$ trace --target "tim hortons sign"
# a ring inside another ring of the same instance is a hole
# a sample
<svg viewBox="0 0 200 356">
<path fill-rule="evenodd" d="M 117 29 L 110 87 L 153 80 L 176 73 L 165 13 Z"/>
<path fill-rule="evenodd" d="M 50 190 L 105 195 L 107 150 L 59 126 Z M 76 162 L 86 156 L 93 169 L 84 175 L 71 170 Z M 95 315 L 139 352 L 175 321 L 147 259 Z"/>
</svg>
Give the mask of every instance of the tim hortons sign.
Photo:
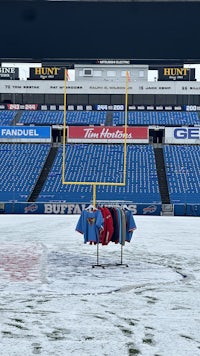
<svg viewBox="0 0 200 356">
<path fill-rule="evenodd" d="M 98 126 L 69 126 L 68 129 L 68 142 L 98 142 L 107 143 L 111 142 L 122 143 L 125 141 L 125 131 L 126 133 L 126 141 L 129 143 L 148 143 L 149 137 L 148 127 L 127 127 L 127 130 L 123 127 Z"/>
</svg>

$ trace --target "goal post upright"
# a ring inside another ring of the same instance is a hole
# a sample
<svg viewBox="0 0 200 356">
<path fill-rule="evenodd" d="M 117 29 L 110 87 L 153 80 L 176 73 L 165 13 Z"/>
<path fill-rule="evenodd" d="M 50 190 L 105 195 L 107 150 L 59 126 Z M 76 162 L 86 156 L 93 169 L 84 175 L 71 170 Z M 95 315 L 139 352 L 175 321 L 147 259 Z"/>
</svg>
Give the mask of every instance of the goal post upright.
<svg viewBox="0 0 200 356">
<path fill-rule="evenodd" d="M 66 159 L 65 161 L 66 153 L 66 133 L 67 127 L 66 123 L 67 119 L 67 88 L 68 72 L 66 68 L 64 71 L 64 107 L 63 114 L 64 118 L 63 131 L 64 129 L 63 136 L 63 140 L 62 163 L 62 184 L 65 185 L 92 185 L 93 187 L 93 204 L 95 207 L 96 203 L 96 187 L 97 185 L 101 186 L 105 185 L 110 186 L 124 186 L 126 185 L 126 181 L 127 159 L 127 130 L 128 98 L 129 73 L 130 72 L 126 71 L 126 75 L 125 96 L 125 104 L 124 127 L 124 138 L 123 143 L 124 147 L 124 151 L 123 174 L 123 182 L 109 182 L 87 181 L 65 181 L 65 165 Z"/>
<path fill-rule="evenodd" d="M 128 113 L 128 92 L 129 74 L 127 70 L 126 73 L 126 80 L 125 97 L 125 112 L 124 129 L 124 180 L 124 185 L 126 185 L 126 179 L 127 161 L 127 131 Z"/>
<path fill-rule="evenodd" d="M 67 69 L 64 69 L 64 106 L 63 117 L 64 115 L 63 122 L 64 122 L 63 129 L 63 143 L 62 160 L 62 184 L 65 184 L 65 159 L 66 151 L 65 147 L 66 141 L 66 115 L 67 97 L 67 89 L 66 91 L 67 85 L 66 86 L 67 80 Z"/>
</svg>

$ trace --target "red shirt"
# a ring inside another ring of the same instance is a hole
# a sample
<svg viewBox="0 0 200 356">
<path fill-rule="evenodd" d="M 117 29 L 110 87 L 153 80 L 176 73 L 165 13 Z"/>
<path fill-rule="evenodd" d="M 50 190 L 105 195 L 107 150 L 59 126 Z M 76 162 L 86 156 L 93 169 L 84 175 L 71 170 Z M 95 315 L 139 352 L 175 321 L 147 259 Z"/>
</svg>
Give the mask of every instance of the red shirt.
<svg viewBox="0 0 200 356">
<path fill-rule="evenodd" d="M 99 210 L 101 211 L 104 221 L 104 229 L 100 234 L 100 242 L 103 244 L 101 245 L 106 245 L 110 242 L 114 231 L 113 220 L 112 216 L 108 208 L 105 207 L 101 208 L 100 206 Z"/>
</svg>

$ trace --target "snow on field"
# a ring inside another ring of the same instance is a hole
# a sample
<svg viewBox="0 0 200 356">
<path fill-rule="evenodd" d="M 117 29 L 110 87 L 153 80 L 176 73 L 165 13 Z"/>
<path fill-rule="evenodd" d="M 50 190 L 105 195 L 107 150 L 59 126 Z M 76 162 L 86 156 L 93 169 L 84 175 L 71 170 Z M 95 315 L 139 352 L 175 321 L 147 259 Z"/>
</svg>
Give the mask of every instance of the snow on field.
<svg viewBox="0 0 200 356">
<path fill-rule="evenodd" d="M 58 356 L 112 356 L 140 355 L 145 356 L 200 356 L 200 247 L 200 219 L 195 217 L 169 217 L 135 216 L 135 220 L 138 227 L 130 244 L 126 244 L 123 250 L 123 265 L 116 266 L 121 257 L 121 247 L 117 245 L 99 246 L 100 263 L 109 264 L 106 268 L 92 267 L 96 262 L 97 246 L 84 244 L 82 235 L 74 231 L 79 216 L 3 215 L 0 218 L 0 356 L 27 356 L 31 355 Z"/>
</svg>

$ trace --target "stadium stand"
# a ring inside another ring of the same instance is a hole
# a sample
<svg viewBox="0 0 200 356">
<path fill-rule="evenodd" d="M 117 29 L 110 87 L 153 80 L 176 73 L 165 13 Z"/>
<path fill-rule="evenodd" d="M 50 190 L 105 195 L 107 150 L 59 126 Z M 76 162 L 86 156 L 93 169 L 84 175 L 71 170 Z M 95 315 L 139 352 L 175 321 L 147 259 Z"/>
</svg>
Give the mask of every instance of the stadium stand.
<svg viewBox="0 0 200 356">
<path fill-rule="evenodd" d="M 200 125 L 200 120 L 197 112 L 175 111 L 133 111 L 128 113 L 128 118 L 127 116 L 128 125 L 149 125 L 170 126 L 194 125 Z M 113 125 L 123 125 L 125 116 L 124 112 L 116 111 L 113 114 Z"/>
<path fill-rule="evenodd" d="M 63 111 L 49 111 L 51 110 L 45 111 L 28 111 L 23 111 L 23 112 L 20 118 L 19 123 L 27 124 L 48 125 L 59 124 L 63 124 Z M 101 125 L 105 124 L 107 112 L 101 111 L 67 111 L 66 118 L 66 125 Z"/>
<path fill-rule="evenodd" d="M 100 203 L 124 202 L 137 207 L 142 214 L 155 211 L 153 204 L 158 208 L 156 214 L 200 215 L 200 164 L 199 160 L 200 140 L 200 87 L 197 85 L 194 68 L 187 68 L 140 65 L 130 65 L 130 85 L 125 86 L 126 65 L 118 65 L 107 63 L 73 64 L 75 83 L 68 88 L 66 103 L 64 99 L 63 86 L 58 83 L 62 76 L 62 70 L 53 78 L 41 77 L 38 71 L 30 70 L 29 79 L 35 82 L 26 84 L 19 81 L 8 87 L 1 80 L 0 107 L 0 160 L 0 210 L 5 211 L 22 211 L 24 206 L 38 206 L 39 213 L 43 213 L 50 202 L 52 206 L 60 205 L 66 206 L 70 203 L 77 204 L 81 210 L 86 204 L 96 200 Z M 126 186 L 123 185 L 124 173 L 124 145 L 119 142 L 123 136 L 123 127 L 127 113 L 127 137 Z M 30 135 L 13 130 L 5 130 L 5 126 L 19 126 L 36 126 L 34 137 L 30 127 Z M 65 180 L 68 184 L 62 183 L 63 143 L 66 143 Z M 157 72 L 151 85 L 148 80 L 152 70 Z M 53 68 L 44 66 L 44 70 L 52 73 Z M 66 120 L 64 120 L 64 101 L 66 105 Z M 90 126 L 96 126 L 85 130 L 79 126 Z M 172 73 L 184 73 L 181 78 Z M 13 204 L 13 202 L 22 202 L 26 204 Z M 188 86 L 185 82 L 195 82 Z M 184 82 L 179 84 L 179 79 Z"/>
<path fill-rule="evenodd" d="M 166 171 L 169 191 L 171 203 L 199 203 L 200 199 L 200 145 L 164 145 L 164 152 Z"/>
<path fill-rule="evenodd" d="M 63 124 L 63 112 L 61 111 L 44 111 L 24 110 L 20 118 L 19 123 L 28 124 L 47 125 L 59 124 Z"/>
<path fill-rule="evenodd" d="M 107 116 L 107 112 L 105 111 L 76 111 L 78 112 L 72 111 L 67 111 L 66 120 L 67 124 L 70 125 L 105 125 L 106 118 Z"/>
<path fill-rule="evenodd" d="M 159 190 L 157 173 L 153 148 L 149 145 L 127 145 L 127 184 L 125 187 L 121 186 L 97 186 L 97 199 L 108 201 L 125 200 L 140 203 L 140 202 L 151 203 L 160 203 L 161 201 Z M 81 144 L 68 144 L 66 147 L 66 173 L 65 180 L 72 182 L 80 181 L 93 182 L 97 181 L 102 182 L 109 182 L 118 183 L 123 182 L 123 145 Z M 60 147 L 58 153 L 46 182 L 37 200 L 38 201 L 50 201 L 86 202 L 90 202 L 92 189 L 91 185 L 62 185 L 61 177 L 62 155 L 62 147 Z"/>
<path fill-rule="evenodd" d="M 196 125 L 200 124 L 200 120 L 197 112 L 180 112 L 172 111 L 168 112 L 160 111 L 136 111 L 132 112 L 128 112 L 128 125 L 154 125 L 169 126 L 192 125 Z M 24 111 L 20 118 L 19 123 L 28 124 L 40 124 L 42 125 L 63 124 L 63 111 Z M 68 111 L 67 114 L 67 121 L 66 121 L 68 125 L 104 125 L 106 120 L 107 115 L 107 111 Z M 124 125 L 124 112 L 114 111 L 112 115 L 113 125 Z"/>
<path fill-rule="evenodd" d="M 0 189 L 1 201 L 14 201 L 25 202 L 28 198 L 42 169 L 50 149 L 50 144 L 33 144 L 0 144 L 0 157 L 1 155 L 0 174 L 1 178 L 0 183 Z"/>
<path fill-rule="evenodd" d="M 0 113 L 0 126 L 7 126 L 11 125 L 14 118 L 16 114 L 16 111 L 14 110 L 10 111 L 8 110 L 1 110 Z"/>
<path fill-rule="evenodd" d="M 174 111 L 157 111 L 129 111 L 127 119 L 128 121 L 128 125 L 135 126 L 141 125 L 178 126 L 186 125 L 190 126 L 195 125 L 200 125 L 200 120 L 198 112 Z M 115 111 L 111 112 L 105 111 L 67 111 L 66 116 L 66 125 L 105 125 L 108 114 L 108 112 L 111 117 L 110 125 L 124 125 L 124 121 L 125 113 L 121 111 Z M 63 111 L 53 110 L 42 111 L 38 110 L 23 110 L 19 118 L 18 123 L 28 125 L 28 124 L 45 125 L 63 124 Z M 16 115 L 16 111 L 1 110 L 0 113 L 0 121 L 1 125 L 10 125 Z"/>
<path fill-rule="evenodd" d="M 1 162 L 0 170 L 1 176 L 0 190 L 1 194 L 1 201 L 27 201 L 41 171 L 51 146 L 50 144 L 0 144 Z M 124 200 L 139 203 L 161 203 L 161 193 L 159 185 L 158 164 L 155 160 L 155 148 L 151 145 L 127 145 L 127 187 L 114 185 L 97 186 L 97 198 L 103 200 Z M 87 176 L 87 182 L 95 181 L 119 183 L 123 181 L 123 145 L 68 144 L 66 148 L 67 152 L 65 181 L 85 181 Z M 170 203 L 199 203 L 200 186 L 199 157 L 200 146 L 196 145 L 163 145 L 164 160 Z M 37 199 L 38 202 L 56 201 L 87 202 L 91 200 L 92 194 L 92 185 L 63 185 L 61 180 L 62 152 L 62 146 L 60 146 L 51 170 Z M 192 126 L 199 123 L 199 117 L 197 112 L 176 112 L 136 111 L 128 113 L 129 125 L 155 125 L 170 126 L 183 124 Z M 57 123 L 63 123 L 63 111 L 30 111 L 26 110 L 21 112 L 19 123 L 49 125 Z M 107 111 L 68 111 L 67 115 L 68 125 L 86 125 L 90 124 L 99 125 L 105 124 L 108 113 Z M 0 114 L 1 126 L 11 125 L 14 119 L 19 112 L 6 110 L 2 110 Z M 124 112 L 112 111 L 113 124 L 122 125 L 124 118 Z"/>
</svg>

